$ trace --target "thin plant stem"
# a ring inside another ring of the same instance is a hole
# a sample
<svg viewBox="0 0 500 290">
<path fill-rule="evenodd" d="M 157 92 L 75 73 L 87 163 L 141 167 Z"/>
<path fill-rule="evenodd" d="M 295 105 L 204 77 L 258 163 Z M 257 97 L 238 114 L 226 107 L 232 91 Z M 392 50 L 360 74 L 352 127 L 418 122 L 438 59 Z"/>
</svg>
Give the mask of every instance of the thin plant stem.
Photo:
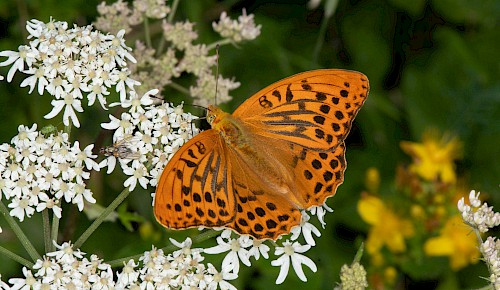
<svg viewBox="0 0 500 290">
<path fill-rule="evenodd" d="M 231 44 L 233 43 L 230 39 L 226 38 L 226 39 L 219 40 L 207 45 L 207 47 L 206 45 L 207 50 L 212 50 L 216 48 L 219 44 L 219 46 Z"/>
<path fill-rule="evenodd" d="M 180 0 L 174 0 L 171 6 L 171 10 L 167 19 L 168 24 L 169 23 L 172 23 L 175 16 L 176 11 L 178 7 L 179 1 Z"/>
<path fill-rule="evenodd" d="M 5 248 L 1 246 L 0 247 L 0 254 L 2 257 L 9 258 L 13 260 L 26 267 L 31 269 L 33 267 L 34 263 L 20 256 Z"/>
<path fill-rule="evenodd" d="M 48 209 L 46 209 L 42 211 L 43 231 L 44 242 L 45 250 L 46 253 L 50 251 L 51 249 L 51 239 L 50 220 L 49 213 Z"/>
<path fill-rule="evenodd" d="M 218 235 L 220 232 L 221 231 L 210 230 L 196 236 L 192 238 L 193 243 L 199 243 L 207 240 L 213 237 Z"/>
<path fill-rule="evenodd" d="M 50 246 L 51 251 L 53 251 L 55 250 L 55 246 L 53 242 L 53 241 L 57 242 L 58 240 L 59 227 L 59 223 L 60 219 L 55 215 L 53 215 L 52 225 L 51 234 L 51 248 Z"/>
<path fill-rule="evenodd" d="M 316 66 L 318 62 L 319 54 L 324 43 L 326 33 L 326 29 L 329 21 L 335 13 L 339 0 L 327 0 L 325 1 L 324 10 L 324 17 L 323 17 L 318 36 L 314 50 L 312 59 L 313 63 L 312 62 L 313 66 Z"/>
<path fill-rule="evenodd" d="M 313 65 L 316 65 L 318 62 L 319 55 L 324 43 L 326 31 L 328 24 L 330 18 L 325 15 L 323 18 L 317 38 L 313 53 L 313 55 L 312 59 Z"/>
<path fill-rule="evenodd" d="M 87 229 L 79 238 L 75 243 L 74 246 L 75 249 L 80 248 L 83 244 L 109 215 L 127 198 L 130 193 L 129 189 L 125 188 L 101 214 Z"/>
<path fill-rule="evenodd" d="M 193 244 L 200 243 L 220 234 L 220 231 L 210 230 L 196 236 L 192 238 Z M 112 267 L 116 267 L 121 266 L 125 263 L 126 263 L 131 259 L 135 261 L 136 261 L 144 254 L 137 254 L 139 255 L 135 255 L 106 262 L 108 264 Z M 164 253 L 170 253 L 177 249 L 179 249 L 174 245 L 171 245 L 167 246 L 162 248 L 162 249 Z"/>
<path fill-rule="evenodd" d="M 172 82 L 167 85 L 174 89 L 186 95 L 190 95 L 190 94 L 189 90 L 182 86 L 176 83 Z"/>
<path fill-rule="evenodd" d="M 151 48 L 152 46 L 151 36 L 150 35 L 149 20 L 146 16 L 145 14 L 144 17 L 144 30 L 145 36 L 144 36 L 147 46 L 147 47 Z"/>
<path fill-rule="evenodd" d="M 179 0 L 174 0 L 174 1 L 171 6 L 171 10 L 168 16 L 167 21 L 167 22 L 171 24 L 172 23 L 175 16 L 176 11 L 178 6 Z M 156 52 L 156 55 L 159 56 L 163 53 L 163 50 L 165 45 L 166 39 L 162 36 L 160 38 Z"/>
<path fill-rule="evenodd" d="M 2 214 L 12 230 L 15 234 L 33 261 L 35 261 L 38 259 L 42 259 L 40 255 L 36 250 L 33 245 L 25 234 L 11 215 L 10 215 L 8 210 L 4 203 L 0 201 L 0 213 Z"/>
<path fill-rule="evenodd" d="M 71 124 L 67 126 L 64 126 L 64 132 L 68 134 L 68 138 L 69 140 L 69 135 L 70 137 L 72 127 Z"/>
<path fill-rule="evenodd" d="M 162 35 L 160 38 L 157 49 L 156 50 L 156 56 L 158 56 L 162 55 L 164 48 L 166 40 L 164 36 Z"/>
</svg>

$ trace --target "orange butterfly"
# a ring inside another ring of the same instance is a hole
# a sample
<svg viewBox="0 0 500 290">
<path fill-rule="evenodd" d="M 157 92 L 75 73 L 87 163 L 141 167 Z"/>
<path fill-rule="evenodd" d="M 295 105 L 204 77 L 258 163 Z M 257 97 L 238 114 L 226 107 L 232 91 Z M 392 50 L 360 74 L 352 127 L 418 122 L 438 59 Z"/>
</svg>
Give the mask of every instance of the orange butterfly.
<svg viewBox="0 0 500 290">
<path fill-rule="evenodd" d="M 344 141 L 351 127 L 352 122 L 368 95 L 369 85 L 367 77 L 360 72 L 332 69 L 303 72 L 274 83 L 255 94 L 238 107 L 232 115 L 215 106 L 208 106 L 207 119 L 212 128 L 201 133 L 191 139 L 176 152 L 163 171 L 156 190 L 154 206 L 155 218 L 165 227 L 179 229 L 202 226 L 230 228 L 241 234 L 248 234 L 258 239 L 276 239 L 301 222 L 301 210 L 324 204 L 326 198 L 334 195 L 338 186 L 342 183 L 346 166 Z"/>
</svg>

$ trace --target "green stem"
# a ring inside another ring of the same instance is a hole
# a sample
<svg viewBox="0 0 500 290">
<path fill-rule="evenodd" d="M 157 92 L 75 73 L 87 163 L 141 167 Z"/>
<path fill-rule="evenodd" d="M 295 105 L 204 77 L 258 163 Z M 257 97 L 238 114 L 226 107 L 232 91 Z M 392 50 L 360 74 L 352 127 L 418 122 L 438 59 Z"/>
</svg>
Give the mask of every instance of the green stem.
<svg viewBox="0 0 500 290">
<path fill-rule="evenodd" d="M 220 231 L 210 230 L 209 230 L 192 238 L 193 244 L 200 243 L 220 234 Z M 108 264 L 112 267 L 116 267 L 121 266 L 125 263 L 126 263 L 131 259 L 135 260 L 136 261 L 144 254 L 137 254 L 139 255 L 135 255 L 106 262 Z M 168 246 L 162 248 L 162 249 L 164 253 L 170 253 L 178 249 L 175 245 L 170 245 Z"/>
<path fill-rule="evenodd" d="M 51 234 L 51 245 L 50 247 L 51 251 L 55 251 L 55 246 L 53 242 L 54 240 L 57 244 L 58 239 L 59 227 L 59 223 L 60 219 L 55 215 L 53 215 L 52 225 Z"/>
<path fill-rule="evenodd" d="M 207 50 L 212 50 L 216 48 L 218 44 L 220 46 L 230 44 L 234 43 L 229 39 L 226 38 L 226 39 L 219 40 L 208 45 L 206 46 Z"/>
<path fill-rule="evenodd" d="M 171 8 L 171 10 L 168 16 L 167 22 L 171 24 L 172 23 L 178 6 L 179 0 L 175 0 L 172 5 Z M 160 38 L 156 52 L 156 56 L 160 56 L 163 52 L 166 41 L 166 40 L 163 34 Z"/>
<path fill-rule="evenodd" d="M 80 248 L 83 244 L 92 234 L 100 225 L 124 200 L 131 193 L 126 187 L 105 210 L 101 214 L 90 226 L 80 237 L 75 243 L 73 247 L 76 249 Z"/>
<path fill-rule="evenodd" d="M 64 132 L 68 134 L 68 139 L 69 139 L 71 132 L 72 127 L 71 124 L 67 126 L 64 126 Z"/>
<path fill-rule="evenodd" d="M 178 7 L 179 1 L 180 0 L 174 0 L 171 6 L 171 10 L 167 19 L 168 24 L 169 23 L 172 23 L 175 16 L 176 11 Z"/>
<path fill-rule="evenodd" d="M 108 262 L 103 262 L 108 264 L 112 267 L 118 267 L 124 265 L 124 263 L 126 263 L 131 259 L 135 261 L 136 261 L 144 254 L 139 254 L 135 255 L 123 258 L 113 260 Z"/>
<path fill-rule="evenodd" d="M 320 52 L 324 43 L 326 31 L 327 26 L 330 18 L 325 15 L 322 20 L 322 21 L 314 49 L 312 58 L 313 66 L 317 65 Z"/>
<path fill-rule="evenodd" d="M 220 234 L 221 232 L 222 231 L 209 230 L 196 236 L 192 238 L 193 243 L 199 243 L 207 240 L 211 238 Z"/>
<path fill-rule="evenodd" d="M 26 267 L 31 269 L 33 267 L 34 263 L 31 262 L 20 256 L 1 246 L 0 247 L 0 255 L 3 257 L 9 258 L 21 264 Z"/>
<path fill-rule="evenodd" d="M 8 208 L 4 205 L 2 201 L 0 201 L 0 213 L 2 214 L 12 230 L 18 238 L 21 243 L 32 259 L 34 261 L 41 258 L 40 254 L 37 252 L 33 245 L 29 240 L 17 223 L 12 216 L 10 216 Z"/>
<path fill-rule="evenodd" d="M 144 29 L 145 37 L 144 37 L 148 48 L 152 48 L 152 43 L 150 33 L 149 23 L 149 19 L 144 14 Z"/>
<path fill-rule="evenodd" d="M 50 252 L 51 248 L 51 237 L 49 215 L 48 209 L 44 209 L 42 212 L 43 230 L 44 243 L 45 249 L 45 253 Z"/>
<path fill-rule="evenodd" d="M 189 96 L 190 94 L 189 90 L 182 86 L 176 83 L 172 82 L 167 85 L 174 89 L 184 94 Z"/>
<path fill-rule="evenodd" d="M 158 57 L 162 55 L 164 48 L 166 40 L 164 36 L 163 37 L 163 33 L 162 36 L 160 38 L 156 52 L 156 56 Z"/>
</svg>

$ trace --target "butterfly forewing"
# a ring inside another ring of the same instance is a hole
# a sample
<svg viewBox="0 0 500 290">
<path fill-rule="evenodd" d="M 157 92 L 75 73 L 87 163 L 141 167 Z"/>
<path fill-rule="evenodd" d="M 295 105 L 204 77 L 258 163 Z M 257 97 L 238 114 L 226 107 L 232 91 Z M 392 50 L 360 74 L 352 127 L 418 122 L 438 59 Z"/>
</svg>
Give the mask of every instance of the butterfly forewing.
<svg viewBox="0 0 500 290">
<path fill-rule="evenodd" d="M 298 74 L 282 80 L 265 88 L 246 101 L 235 111 L 233 115 L 240 118 L 247 124 L 261 129 L 260 134 L 270 138 L 276 138 L 294 143 L 310 149 L 327 151 L 333 149 L 345 139 L 350 129 L 353 120 L 368 95 L 369 86 L 366 76 L 358 72 L 342 70 L 317 70 Z"/>
<path fill-rule="evenodd" d="M 235 204 L 232 186 L 231 168 L 226 156 L 223 151 L 221 136 L 215 130 L 208 130 L 199 134 L 184 145 L 180 149 L 168 163 L 163 172 L 156 190 L 154 210 L 156 219 L 164 226 L 177 229 L 198 226 L 207 226 L 212 227 L 225 225 L 234 218 Z"/>
</svg>

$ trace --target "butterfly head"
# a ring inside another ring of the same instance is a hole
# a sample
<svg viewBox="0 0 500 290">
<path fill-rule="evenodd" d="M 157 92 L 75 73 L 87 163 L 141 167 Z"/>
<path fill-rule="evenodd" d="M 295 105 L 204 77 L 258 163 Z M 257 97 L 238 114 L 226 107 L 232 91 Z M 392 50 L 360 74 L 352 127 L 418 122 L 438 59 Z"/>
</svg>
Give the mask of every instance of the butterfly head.
<svg viewBox="0 0 500 290">
<path fill-rule="evenodd" d="M 227 114 L 218 107 L 213 105 L 209 105 L 207 110 L 207 114 L 206 118 L 208 123 L 214 128 Z"/>
</svg>

